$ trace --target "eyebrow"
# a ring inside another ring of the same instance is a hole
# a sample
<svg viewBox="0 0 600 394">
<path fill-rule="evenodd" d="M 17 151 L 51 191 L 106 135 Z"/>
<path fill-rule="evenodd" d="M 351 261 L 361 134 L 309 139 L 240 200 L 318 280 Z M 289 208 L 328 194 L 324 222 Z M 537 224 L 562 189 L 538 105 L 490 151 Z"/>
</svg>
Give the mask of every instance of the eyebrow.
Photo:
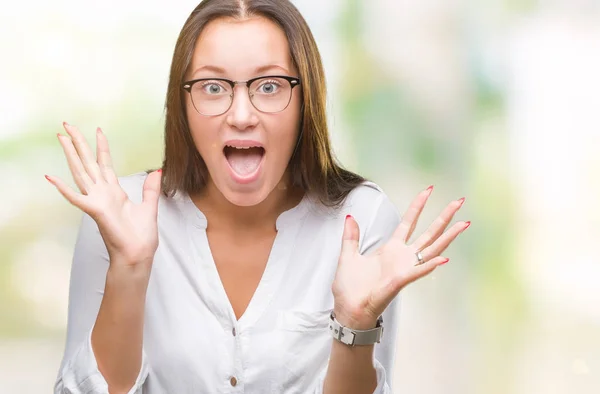
<svg viewBox="0 0 600 394">
<path fill-rule="evenodd" d="M 274 64 L 271 64 L 258 67 L 254 70 L 253 74 L 259 74 L 263 73 L 267 71 L 278 69 L 283 71 L 288 75 L 290 74 L 289 70 L 281 65 Z M 211 65 L 202 65 L 195 70 L 192 75 L 196 75 L 199 71 L 207 71 L 215 73 L 221 75 L 227 74 L 227 71 L 223 68 L 217 66 Z"/>
</svg>

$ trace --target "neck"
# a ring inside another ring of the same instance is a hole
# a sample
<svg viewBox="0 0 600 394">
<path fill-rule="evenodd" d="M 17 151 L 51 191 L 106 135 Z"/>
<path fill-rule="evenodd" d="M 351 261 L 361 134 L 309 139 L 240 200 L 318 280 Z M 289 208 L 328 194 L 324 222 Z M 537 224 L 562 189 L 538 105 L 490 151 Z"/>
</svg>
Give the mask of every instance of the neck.
<svg viewBox="0 0 600 394">
<path fill-rule="evenodd" d="M 255 206 L 237 206 L 228 201 L 210 180 L 203 191 L 196 196 L 192 196 L 192 200 L 195 204 L 205 215 L 211 230 L 252 230 L 265 229 L 274 230 L 276 221 L 280 214 L 296 206 L 300 201 L 303 194 L 301 190 L 285 186 L 288 182 L 282 180 L 268 196 L 265 200 Z"/>
</svg>

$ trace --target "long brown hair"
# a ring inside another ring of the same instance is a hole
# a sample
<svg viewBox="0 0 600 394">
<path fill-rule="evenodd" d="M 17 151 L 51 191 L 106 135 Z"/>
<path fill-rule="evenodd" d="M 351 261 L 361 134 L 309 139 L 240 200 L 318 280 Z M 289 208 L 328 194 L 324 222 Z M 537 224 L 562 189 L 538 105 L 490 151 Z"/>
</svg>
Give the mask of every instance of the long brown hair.
<svg viewBox="0 0 600 394">
<path fill-rule="evenodd" d="M 280 25 L 287 37 L 293 62 L 299 72 L 303 92 L 301 122 L 298 144 L 289 162 L 289 167 L 293 184 L 316 197 L 325 205 L 331 207 L 339 206 L 351 190 L 364 181 L 362 177 L 341 167 L 333 155 L 328 131 L 326 113 L 326 85 L 322 61 L 314 38 L 306 22 L 297 9 L 289 0 L 204 0 L 193 11 L 183 26 L 176 44 L 171 67 L 166 101 L 165 152 L 163 165 L 162 190 L 169 197 L 180 191 L 192 194 L 200 191 L 206 183 L 209 171 L 193 142 L 186 117 L 185 97 L 183 87 L 197 39 L 204 27 L 215 18 L 228 17 L 242 19 L 253 16 L 265 17 Z"/>
</svg>

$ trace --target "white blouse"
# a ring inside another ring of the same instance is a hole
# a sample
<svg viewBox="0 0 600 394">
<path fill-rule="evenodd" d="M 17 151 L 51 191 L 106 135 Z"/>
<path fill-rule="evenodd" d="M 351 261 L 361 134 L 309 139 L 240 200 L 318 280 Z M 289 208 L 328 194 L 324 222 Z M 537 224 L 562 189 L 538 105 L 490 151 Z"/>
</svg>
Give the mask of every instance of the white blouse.
<svg viewBox="0 0 600 394">
<path fill-rule="evenodd" d="M 360 225 L 360 252 L 369 253 L 387 240 L 399 223 L 398 211 L 377 185 L 367 182 L 351 192 L 339 211 L 326 209 L 307 196 L 295 207 L 281 214 L 276 222 L 277 234 L 263 276 L 244 314 L 237 320 L 221 282 L 210 251 L 206 233 L 207 219 L 186 194 L 178 194 L 172 198 L 160 197 L 158 214 L 159 244 L 155 257 L 146 296 L 142 367 L 130 394 L 243 393 L 249 394 L 322 393 L 332 342 L 328 329 L 328 319 L 333 306 L 332 283 L 336 271 L 345 216 L 351 213 Z M 91 333 L 101 303 L 109 261 L 107 251 L 94 221 L 84 214 L 76 243 L 71 274 L 66 348 L 55 386 L 55 393 L 108 393 L 107 383 L 99 371 L 91 346 Z M 378 382 L 375 394 L 390 393 L 398 318 L 398 296 L 384 314 L 384 337 L 375 347 L 374 358 Z M 119 178 L 123 188 L 134 202 L 140 202 L 146 172 Z"/>
</svg>

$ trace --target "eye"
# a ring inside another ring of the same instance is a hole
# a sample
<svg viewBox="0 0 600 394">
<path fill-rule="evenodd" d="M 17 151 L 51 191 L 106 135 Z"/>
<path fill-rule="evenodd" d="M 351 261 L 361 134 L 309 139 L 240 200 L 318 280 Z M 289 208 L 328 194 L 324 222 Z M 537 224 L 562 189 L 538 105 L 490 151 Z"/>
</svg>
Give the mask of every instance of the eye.
<svg viewBox="0 0 600 394">
<path fill-rule="evenodd" d="M 281 86 L 281 85 L 278 81 L 274 80 L 268 80 L 261 83 L 257 90 L 257 93 L 268 94 L 272 94 L 276 93 Z"/>
<path fill-rule="evenodd" d="M 200 87 L 203 92 L 209 95 L 217 95 L 221 94 L 226 93 L 227 89 L 222 85 L 220 81 L 203 81 Z"/>
</svg>

